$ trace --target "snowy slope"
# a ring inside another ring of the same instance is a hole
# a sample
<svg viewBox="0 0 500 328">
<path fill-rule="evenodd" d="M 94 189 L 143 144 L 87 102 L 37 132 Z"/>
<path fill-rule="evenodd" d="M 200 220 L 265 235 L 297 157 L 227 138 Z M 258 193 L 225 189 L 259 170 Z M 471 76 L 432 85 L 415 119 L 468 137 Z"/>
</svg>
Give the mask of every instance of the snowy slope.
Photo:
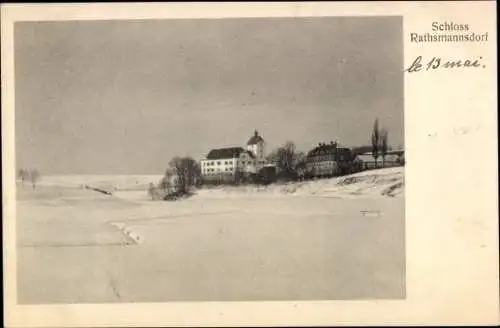
<svg viewBox="0 0 500 328">
<path fill-rule="evenodd" d="M 233 187 L 227 186 L 202 188 L 195 191 L 198 197 L 214 198 L 237 197 L 269 197 L 298 196 L 339 198 L 360 197 L 395 197 L 404 195 L 404 168 L 400 167 L 390 168 L 367 171 L 347 176 L 326 179 L 261 186 L 252 185 Z M 117 197 L 131 199 L 144 200 L 148 198 L 146 190 L 150 183 L 157 184 L 161 179 L 161 175 L 75 175 L 73 176 L 47 176 L 40 181 L 40 185 L 73 188 L 80 188 L 85 185 L 112 191 Z"/>
<path fill-rule="evenodd" d="M 342 198 L 363 196 L 368 197 L 395 197 L 404 195 L 404 167 L 389 168 L 367 171 L 347 176 L 333 178 L 283 184 L 277 184 L 265 186 L 222 187 L 218 188 L 204 189 L 197 191 L 198 196 L 207 197 L 240 197 L 261 196 L 265 197 L 274 196 L 287 196 L 285 195 L 324 197 Z"/>
</svg>

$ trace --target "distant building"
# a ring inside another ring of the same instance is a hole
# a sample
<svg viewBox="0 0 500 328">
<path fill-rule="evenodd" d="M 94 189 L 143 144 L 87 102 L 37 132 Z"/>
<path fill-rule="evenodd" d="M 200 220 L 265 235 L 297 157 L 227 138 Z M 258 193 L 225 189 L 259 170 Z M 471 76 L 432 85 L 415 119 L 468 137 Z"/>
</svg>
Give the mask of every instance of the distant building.
<svg viewBox="0 0 500 328">
<path fill-rule="evenodd" d="M 389 167 L 400 166 L 404 165 L 404 152 L 398 151 L 390 151 L 385 156 L 385 160 L 380 154 L 377 158 L 376 162 L 371 152 L 357 155 L 356 158 L 356 163 L 362 170 L 378 168 Z"/>
<path fill-rule="evenodd" d="M 309 151 L 306 157 L 305 175 L 311 177 L 333 176 L 350 172 L 352 167 L 353 154 L 350 148 L 339 147 L 337 142 L 332 142 L 328 143 L 319 143 L 318 146 Z"/>
<path fill-rule="evenodd" d="M 253 174 L 257 174 L 265 165 L 265 140 L 255 131 L 253 136 L 249 139 L 245 147 L 234 147 L 213 149 L 207 154 L 206 158 L 200 161 L 201 172 L 203 180 L 208 181 L 234 181 L 240 177 L 248 176 Z"/>
</svg>

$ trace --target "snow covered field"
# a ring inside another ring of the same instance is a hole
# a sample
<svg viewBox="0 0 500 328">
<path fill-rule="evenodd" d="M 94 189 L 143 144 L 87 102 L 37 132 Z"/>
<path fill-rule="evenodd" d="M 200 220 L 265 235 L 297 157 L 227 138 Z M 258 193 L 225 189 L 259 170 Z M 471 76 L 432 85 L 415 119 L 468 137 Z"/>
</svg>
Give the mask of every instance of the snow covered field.
<svg viewBox="0 0 500 328">
<path fill-rule="evenodd" d="M 155 202 L 148 200 L 145 188 L 151 182 L 157 183 L 161 176 L 74 176 L 44 177 L 35 192 L 28 186 L 18 188 L 17 223 L 18 265 L 18 302 L 23 303 L 72 303 L 186 301 L 314 300 L 404 298 L 405 255 L 404 236 L 404 172 L 402 167 L 365 172 L 347 177 L 265 187 L 215 188 L 198 190 L 192 198 L 175 202 Z M 114 194 L 109 196 L 81 188 L 82 184 L 113 188 Z"/>
</svg>

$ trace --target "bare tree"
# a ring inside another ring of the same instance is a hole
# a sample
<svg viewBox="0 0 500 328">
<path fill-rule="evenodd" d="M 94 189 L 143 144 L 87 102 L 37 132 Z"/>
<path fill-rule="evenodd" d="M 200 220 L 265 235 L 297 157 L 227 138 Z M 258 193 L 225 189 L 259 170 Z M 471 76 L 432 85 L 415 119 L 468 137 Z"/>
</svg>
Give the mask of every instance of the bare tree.
<svg viewBox="0 0 500 328">
<path fill-rule="evenodd" d="M 376 168 L 377 166 L 377 160 L 379 156 L 380 137 L 379 124 L 378 119 L 376 119 L 374 123 L 372 134 L 372 156 L 374 157 L 375 163 Z"/>
<path fill-rule="evenodd" d="M 305 154 L 302 152 L 296 150 L 296 146 L 292 141 L 288 141 L 282 146 L 273 151 L 267 158 L 267 161 L 275 164 L 280 173 L 283 177 L 290 178 L 296 176 L 297 172 L 297 166 L 302 164 L 305 160 Z"/>
<path fill-rule="evenodd" d="M 33 189 L 37 188 L 36 187 L 36 184 L 39 180 L 40 179 L 40 175 L 38 171 L 39 170 L 34 169 L 29 172 L 29 179 L 32 185 Z"/>
<path fill-rule="evenodd" d="M 297 151 L 294 155 L 294 157 L 293 164 L 295 168 L 299 165 L 305 164 L 306 160 L 306 155 L 305 153 L 301 151 Z"/>
<path fill-rule="evenodd" d="M 294 164 L 296 152 L 296 147 L 294 143 L 290 141 L 289 141 L 285 143 L 285 144 L 279 151 L 280 162 L 282 167 L 283 171 L 290 173 L 294 171 Z"/>
<path fill-rule="evenodd" d="M 21 184 L 24 185 L 24 181 L 28 179 L 29 175 L 29 172 L 26 170 L 21 168 L 18 172 L 18 179 L 21 180 Z"/>
<path fill-rule="evenodd" d="M 382 167 L 385 167 L 385 159 L 388 149 L 388 131 L 385 129 L 384 129 L 380 132 L 379 141 L 379 145 L 380 153 L 382 157 L 382 163 L 383 161 Z"/>
<path fill-rule="evenodd" d="M 201 171 L 199 166 L 197 162 L 193 159 L 189 157 L 175 157 L 170 161 L 169 166 L 175 176 L 173 180 L 175 180 L 176 191 L 181 194 L 185 194 L 189 192 L 191 187 L 196 185 L 199 180 L 201 175 Z"/>
<path fill-rule="evenodd" d="M 172 179 L 176 182 L 175 183 L 176 190 L 180 192 L 181 193 L 185 193 L 186 191 L 185 174 L 184 170 L 182 166 L 182 159 L 179 157 L 174 157 L 169 163 L 169 167 L 173 173 L 175 177 Z"/>
<path fill-rule="evenodd" d="M 164 175 L 158 184 L 157 188 L 162 190 L 164 194 L 170 193 L 172 190 L 173 186 L 173 182 L 175 178 L 176 173 L 174 168 L 170 162 L 170 167 L 166 170 Z"/>
</svg>

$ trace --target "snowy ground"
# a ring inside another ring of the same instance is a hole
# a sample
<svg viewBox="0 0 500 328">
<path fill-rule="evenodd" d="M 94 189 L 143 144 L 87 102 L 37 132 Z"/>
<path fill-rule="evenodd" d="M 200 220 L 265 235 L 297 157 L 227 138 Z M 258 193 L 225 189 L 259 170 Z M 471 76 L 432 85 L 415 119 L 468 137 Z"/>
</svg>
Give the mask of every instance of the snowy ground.
<svg viewBox="0 0 500 328">
<path fill-rule="evenodd" d="M 404 244 L 404 173 L 402 167 L 361 173 L 350 177 L 266 187 L 220 188 L 199 191 L 191 198 L 175 202 L 154 202 L 148 200 L 144 188 L 150 182 L 158 182 L 158 176 L 45 177 L 42 184 L 34 191 L 27 186 L 18 188 L 17 240 L 18 248 L 18 302 L 23 303 L 71 303 L 185 301 L 313 300 L 404 298 L 405 249 Z M 79 188 L 83 183 L 98 187 L 111 186 L 116 194 L 109 196 Z"/>
</svg>

